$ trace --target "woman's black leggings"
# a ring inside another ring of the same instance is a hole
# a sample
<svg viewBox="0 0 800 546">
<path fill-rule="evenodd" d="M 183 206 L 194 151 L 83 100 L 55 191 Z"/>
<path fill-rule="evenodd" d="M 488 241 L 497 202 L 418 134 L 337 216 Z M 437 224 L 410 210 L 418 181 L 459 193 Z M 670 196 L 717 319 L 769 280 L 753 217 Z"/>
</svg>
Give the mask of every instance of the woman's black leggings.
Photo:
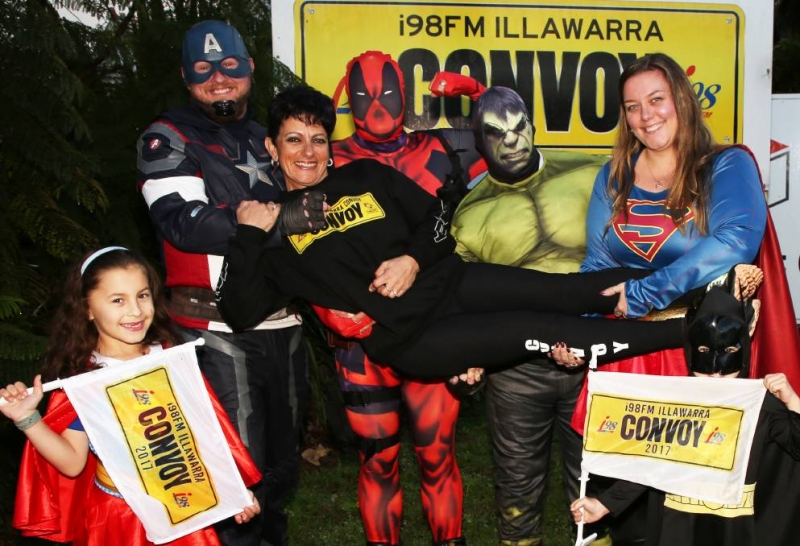
<svg viewBox="0 0 800 546">
<path fill-rule="evenodd" d="M 523 362 L 548 353 L 555 342 L 563 342 L 587 362 L 595 358 L 599 364 L 683 345 L 683 319 L 677 319 L 655 322 L 582 317 L 586 313 L 608 314 L 613 312 L 619 296 L 606 297 L 600 294 L 601 290 L 629 279 L 645 277 L 650 273 L 646 270 L 617 269 L 577 274 L 549 274 L 521 268 L 484 264 L 468 263 L 456 291 L 454 308 L 420 331 L 387 363 L 407 374 L 420 377 L 452 376 L 463 372 L 469 367 L 480 367 L 490 370 Z"/>
</svg>

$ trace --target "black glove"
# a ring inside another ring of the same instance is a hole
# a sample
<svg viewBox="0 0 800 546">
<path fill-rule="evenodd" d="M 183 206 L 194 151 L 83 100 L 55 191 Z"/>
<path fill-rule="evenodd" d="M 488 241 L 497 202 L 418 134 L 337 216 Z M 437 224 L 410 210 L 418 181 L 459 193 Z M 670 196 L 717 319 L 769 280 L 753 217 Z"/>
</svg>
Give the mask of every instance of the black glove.
<svg viewBox="0 0 800 546">
<path fill-rule="evenodd" d="M 280 230 L 283 235 L 289 235 L 300 234 L 322 229 L 326 226 L 323 204 L 326 196 L 323 192 L 313 190 L 290 192 L 282 204 L 278 221 Z"/>
</svg>

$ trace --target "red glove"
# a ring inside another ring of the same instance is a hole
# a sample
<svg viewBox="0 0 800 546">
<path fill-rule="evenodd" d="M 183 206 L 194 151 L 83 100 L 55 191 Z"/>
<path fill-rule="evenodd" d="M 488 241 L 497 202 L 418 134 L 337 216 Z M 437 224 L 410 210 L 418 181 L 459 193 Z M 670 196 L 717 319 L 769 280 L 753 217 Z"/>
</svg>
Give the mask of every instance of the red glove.
<svg viewBox="0 0 800 546">
<path fill-rule="evenodd" d="M 336 314 L 333 310 L 312 304 L 312 308 L 325 326 L 343 338 L 358 339 L 362 339 L 370 335 L 375 321 L 365 315 L 363 319 L 358 323 L 354 322 L 352 317 L 343 317 Z"/>
<path fill-rule="evenodd" d="M 474 78 L 457 73 L 441 71 L 436 73 L 429 87 L 433 95 L 437 97 L 453 97 L 465 95 L 469 96 L 472 101 L 476 100 L 485 91 L 486 87 Z"/>
</svg>

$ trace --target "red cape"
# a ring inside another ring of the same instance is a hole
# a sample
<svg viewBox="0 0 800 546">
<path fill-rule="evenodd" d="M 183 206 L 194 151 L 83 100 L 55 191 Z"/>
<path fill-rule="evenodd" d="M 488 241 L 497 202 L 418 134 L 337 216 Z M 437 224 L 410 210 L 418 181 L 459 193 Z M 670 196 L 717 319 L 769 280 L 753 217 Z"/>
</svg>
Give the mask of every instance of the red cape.
<svg viewBox="0 0 800 546">
<path fill-rule="evenodd" d="M 751 358 L 750 378 L 759 378 L 771 373 L 784 373 L 790 383 L 795 389 L 800 388 L 800 339 L 790 293 L 782 254 L 771 216 L 768 211 L 766 228 L 759 252 L 755 262 L 764 272 L 764 281 L 756 297 L 761 300 L 761 312 L 754 337 Z M 757 164 L 756 159 L 749 147 L 737 145 L 749 154 Z"/>
<path fill-rule="evenodd" d="M 750 377 L 755 378 L 771 373 L 784 373 L 792 386 L 796 389 L 800 388 L 800 339 L 781 252 L 771 217 L 768 215 L 767 228 L 756 263 L 764 271 L 764 282 L 760 288 L 757 296 L 761 301 L 761 310 L 753 342 Z"/>
<path fill-rule="evenodd" d="M 83 521 L 84 504 L 95 475 L 96 459 L 91 453 L 86 466 L 80 475 L 74 478 L 67 477 L 60 473 L 37 452 L 30 442 L 25 443 L 21 462 L 12 525 L 25 536 L 38 537 L 57 542 L 69 542 L 75 539 L 78 523 Z M 253 462 L 213 391 L 206 381 L 206 386 L 214 409 L 243 480 L 248 487 L 261 480 L 261 474 Z M 63 391 L 57 391 L 51 397 L 46 414 L 42 420 L 59 435 L 78 416 Z"/>
</svg>

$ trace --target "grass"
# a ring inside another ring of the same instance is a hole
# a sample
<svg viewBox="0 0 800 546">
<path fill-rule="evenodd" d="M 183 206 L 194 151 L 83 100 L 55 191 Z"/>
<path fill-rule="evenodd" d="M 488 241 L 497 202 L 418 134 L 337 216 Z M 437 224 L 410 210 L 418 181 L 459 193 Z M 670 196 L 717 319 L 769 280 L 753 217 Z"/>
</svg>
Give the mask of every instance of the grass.
<svg viewBox="0 0 800 546">
<path fill-rule="evenodd" d="M 323 461 L 320 467 L 304 465 L 301 475 L 299 488 L 289 506 L 291 546 L 363 546 L 365 542 L 357 506 L 356 489 L 358 458 L 354 449 L 344 449 Z M 464 533 L 471 546 L 489 546 L 498 544 L 494 511 L 491 460 L 485 421 L 483 399 L 469 399 L 463 402 L 457 432 L 458 458 L 464 484 Z M 54 543 L 37 540 L 22 540 L 10 526 L 19 456 L 22 437 L 9 421 L 4 420 L 0 425 L 0 441 L 5 447 L 0 453 L 0 465 L 6 470 L 0 476 L 0 544 L 23 546 Z M 406 430 L 401 454 L 401 479 L 404 492 L 404 514 L 401 533 L 404 546 L 430 546 L 431 538 L 421 507 L 416 459 Z M 545 536 L 547 546 L 571 546 L 574 542 L 566 515 L 558 453 L 554 450 L 545 511 Z"/>
<path fill-rule="evenodd" d="M 338 546 L 363 546 L 365 542 L 357 506 L 356 487 L 358 472 L 358 458 L 354 450 L 342 450 L 332 462 L 324 463 L 319 467 L 305 466 L 301 474 L 300 486 L 290 506 L 290 534 L 293 546 L 333 545 Z M 482 399 L 468 399 L 462 405 L 457 434 L 457 455 L 464 485 L 464 508 L 463 529 L 470 546 L 488 546 L 498 544 L 494 504 L 491 458 Z M 406 430 L 401 451 L 401 479 L 404 495 L 404 512 L 401 534 L 404 546 L 429 546 L 432 540 L 421 507 L 416 459 Z M 574 542 L 571 526 L 567 520 L 566 505 L 562 485 L 558 451 L 553 452 L 544 520 L 546 542 L 548 546 L 571 546 Z"/>
</svg>

